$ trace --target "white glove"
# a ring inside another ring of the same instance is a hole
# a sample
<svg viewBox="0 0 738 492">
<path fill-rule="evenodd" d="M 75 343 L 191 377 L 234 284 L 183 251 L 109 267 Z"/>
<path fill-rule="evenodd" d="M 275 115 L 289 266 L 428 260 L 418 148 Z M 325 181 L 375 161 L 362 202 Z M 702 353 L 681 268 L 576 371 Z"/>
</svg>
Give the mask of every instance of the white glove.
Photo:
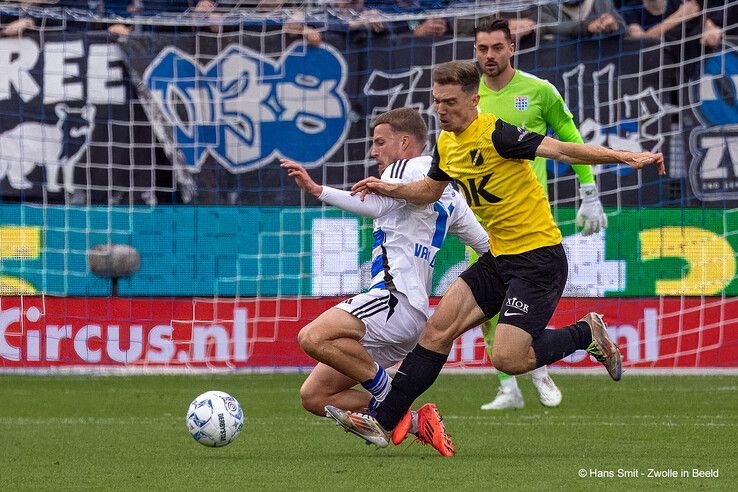
<svg viewBox="0 0 738 492">
<path fill-rule="evenodd" d="M 576 226 L 582 228 L 581 232 L 584 237 L 607 228 L 608 220 L 604 212 L 599 196 L 596 185 L 592 183 L 580 185 L 580 191 L 581 204 L 576 217 Z"/>
</svg>

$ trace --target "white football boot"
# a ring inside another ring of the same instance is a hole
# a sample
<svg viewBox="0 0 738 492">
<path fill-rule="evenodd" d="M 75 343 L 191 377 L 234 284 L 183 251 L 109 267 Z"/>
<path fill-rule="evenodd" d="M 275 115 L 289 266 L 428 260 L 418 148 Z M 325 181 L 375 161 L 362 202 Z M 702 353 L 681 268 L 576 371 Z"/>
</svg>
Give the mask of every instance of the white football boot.
<svg viewBox="0 0 738 492">
<path fill-rule="evenodd" d="M 516 409 L 520 409 L 524 408 L 524 400 L 518 387 L 509 387 L 501 385 L 495 398 L 491 402 L 483 404 L 480 408 L 483 410 L 495 410 Z"/>
<path fill-rule="evenodd" d="M 562 402 L 562 396 L 561 392 L 547 373 L 545 376 L 539 377 L 531 377 L 534 385 L 538 391 L 540 403 L 547 407 L 556 407 Z"/>
</svg>

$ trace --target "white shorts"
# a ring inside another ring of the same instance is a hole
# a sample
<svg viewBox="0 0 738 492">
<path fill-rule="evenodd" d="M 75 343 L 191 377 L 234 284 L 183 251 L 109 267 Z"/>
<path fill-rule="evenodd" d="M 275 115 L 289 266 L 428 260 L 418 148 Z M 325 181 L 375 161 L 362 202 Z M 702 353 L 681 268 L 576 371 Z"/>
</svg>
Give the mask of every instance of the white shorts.
<svg viewBox="0 0 738 492">
<path fill-rule="evenodd" d="M 366 327 L 366 332 L 361 342 L 367 351 L 378 364 L 385 368 L 390 367 L 403 360 L 406 355 L 413 349 L 427 320 L 427 314 L 420 311 L 411 305 L 405 295 L 399 292 L 382 289 L 373 289 L 365 293 L 359 294 L 340 303 L 336 307 L 345 311 L 363 321 Z"/>
</svg>

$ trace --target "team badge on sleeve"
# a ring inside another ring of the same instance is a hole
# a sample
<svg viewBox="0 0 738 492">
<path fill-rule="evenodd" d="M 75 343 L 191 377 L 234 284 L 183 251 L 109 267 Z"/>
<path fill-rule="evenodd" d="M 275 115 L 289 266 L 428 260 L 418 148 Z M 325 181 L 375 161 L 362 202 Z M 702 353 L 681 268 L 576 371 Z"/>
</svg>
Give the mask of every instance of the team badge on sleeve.
<svg viewBox="0 0 738 492">
<path fill-rule="evenodd" d="M 518 110 L 523 111 L 527 109 L 528 108 L 529 100 L 528 96 L 515 96 L 515 102 L 514 100 L 515 108 Z"/>
</svg>

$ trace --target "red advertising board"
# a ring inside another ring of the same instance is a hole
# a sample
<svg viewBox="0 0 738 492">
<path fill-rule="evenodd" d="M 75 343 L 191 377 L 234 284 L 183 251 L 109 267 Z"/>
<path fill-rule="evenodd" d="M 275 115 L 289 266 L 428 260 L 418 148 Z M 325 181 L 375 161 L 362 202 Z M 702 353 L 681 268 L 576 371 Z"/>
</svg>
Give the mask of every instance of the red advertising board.
<svg viewBox="0 0 738 492">
<path fill-rule="evenodd" d="M 289 368 L 311 366 L 315 363 L 300 350 L 296 340 L 299 329 L 337 302 L 336 298 L 229 299 L 171 298 L 167 299 L 15 297 L 0 297 L 0 369 L 13 368 L 91 367 L 110 368 Z M 563 299 L 551 323 L 552 327 L 562 327 L 574 322 L 590 311 L 602 312 L 623 351 L 625 367 L 649 368 L 738 368 L 738 300 L 717 298 L 601 299 Z M 456 341 L 449 358 L 448 367 L 489 367 L 480 331 L 475 328 Z M 558 366 L 595 367 L 594 361 L 581 351 L 560 362 Z"/>
<path fill-rule="evenodd" d="M 611 336 L 616 338 L 622 352 L 624 366 L 628 368 L 690 369 L 695 368 L 738 368 L 738 299 L 724 298 L 562 298 L 548 328 L 560 328 L 571 324 L 582 318 L 587 313 L 593 311 L 603 314 Z M 482 367 L 489 364 L 485 353 L 481 330 L 472 330 L 463 335 L 455 344 L 447 364 L 459 367 Z M 584 352 L 580 351 L 557 363 L 556 366 L 581 368 L 598 367 L 598 363 Z"/>
<path fill-rule="evenodd" d="M 300 350 L 296 340 L 299 329 L 323 311 L 336 303 L 336 299 L 247 299 L 173 298 L 165 299 L 143 298 L 98 298 L 0 297 L 0 368 L 14 367 L 33 368 L 68 366 L 188 367 L 196 368 L 261 367 L 284 367 L 311 366 L 315 363 Z"/>
</svg>

